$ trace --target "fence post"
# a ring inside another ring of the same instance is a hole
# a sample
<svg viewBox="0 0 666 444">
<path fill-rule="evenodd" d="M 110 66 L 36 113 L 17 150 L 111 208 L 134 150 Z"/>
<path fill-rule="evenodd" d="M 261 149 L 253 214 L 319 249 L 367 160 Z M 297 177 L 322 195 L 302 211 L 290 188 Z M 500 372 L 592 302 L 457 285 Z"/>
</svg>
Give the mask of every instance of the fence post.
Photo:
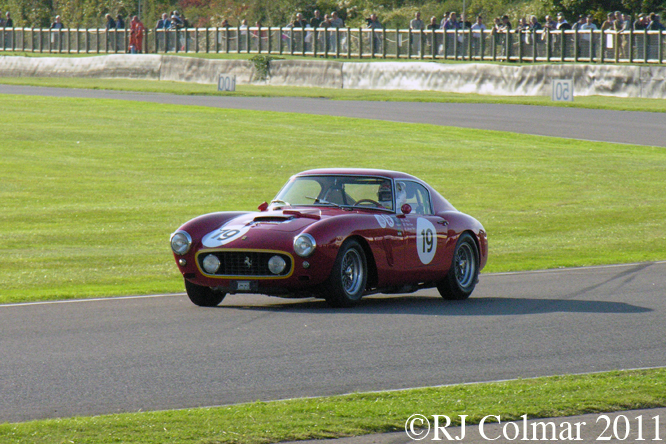
<svg viewBox="0 0 666 444">
<path fill-rule="evenodd" d="M 317 42 L 318 44 L 318 35 L 319 33 L 315 30 L 318 28 L 314 28 L 311 35 L 312 35 L 312 46 L 313 56 L 317 58 L 318 47 Z"/>
<path fill-rule="evenodd" d="M 629 29 L 629 63 L 633 63 L 633 58 L 634 54 L 633 47 L 634 40 L 633 27 Z"/>
<path fill-rule="evenodd" d="M 658 35 L 657 38 L 657 53 L 659 57 L 659 63 L 663 63 L 664 59 L 664 53 L 661 42 L 664 36 L 664 31 L 660 30 Z"/>
<path fill-rule="evenodd" d="M 339 58 L 340 56 L 340 42 L 339 27 L 336 27 L 335 29 L 335 33 L 336 51 L 336 58 Z"/>
<path fill-rule="evenodd" d="M 467 33 L 467 41 L 466 39 L 467 45 L 467 57 L 471 63 L 472 59 L 472 30 L 468 28 Z"/>
<path fill-rule="evenodd" d="M 411 27 L 410 27 L 408 31 L 408 50 L 407 54 L 409 59 L 413 58 L 412 57 L 412 43 L 413 35 Z M 398 38 L 396 40 L 396 58 L 399 59 L 400 57 L 400 47 L 398 43 L 400 42 L 400 38 L 399 30 L 396 29 L 396 34 Z"/>
<path fill-rule="evenodd" d="M 387 44 L 386 33 L 386 29 L 384 28 L 382 28 L 382 55 L 383 59 L 386 59 L 386 50 Z"/>
<path fill-rule="evenodd" d="M 362 59 L 362 39 L 363 37 L 362 32 L 362 28 L 359 27 L 359 48 L 359 54 L 358 52 L 359 59 Z"/>
<path fill-rule="evenodd" d="M 436 46 L 437 46 L 435 29 L 431 29 L 430 31 L 431 35 L 431 56 L 434 61 L 436 58 Z"/>
<path fill-rule="evenodd" d="M 566 44 L 565 40 L 566 35 L 564 30 L 562 30 L 560 31 L 561 35 L 561 62 L 564 62 L 565 60 L 566 48 Z"/>
<path fill-rule="evenodd" d="M 301 29 L 300 33 L 300 37 L 302 48 L 302 56 L 305 56 L 306 54 L 306 44 L 305 37 L 306 33 L 305 32 L 305 28 L 299 28 Z"/>
</svg>

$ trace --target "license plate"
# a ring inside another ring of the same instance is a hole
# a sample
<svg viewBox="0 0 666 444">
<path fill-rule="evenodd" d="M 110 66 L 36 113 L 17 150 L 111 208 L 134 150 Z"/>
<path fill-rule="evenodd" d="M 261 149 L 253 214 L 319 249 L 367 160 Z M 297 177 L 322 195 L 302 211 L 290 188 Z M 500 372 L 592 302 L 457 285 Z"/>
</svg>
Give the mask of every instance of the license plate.
<svg viewBox="0 0 666 444">
<path fill-rule="evenodd" d="M 250 282 L 248 281 L 238 281 L 237 284 L 237 290 L 240 291 L 249 291 L 250 289 Z"/>
</svg>

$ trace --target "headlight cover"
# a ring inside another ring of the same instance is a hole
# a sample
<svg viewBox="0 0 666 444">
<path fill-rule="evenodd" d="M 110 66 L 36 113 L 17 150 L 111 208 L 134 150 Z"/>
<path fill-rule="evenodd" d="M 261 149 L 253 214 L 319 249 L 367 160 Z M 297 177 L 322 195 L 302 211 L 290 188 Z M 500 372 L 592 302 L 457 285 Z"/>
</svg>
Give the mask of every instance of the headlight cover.
<svg viewBox="0 0 666 444">
<path fill-rule="evenodd" d="M 307 257 L 311 255 L 314 251 L 316 247 L 316 242 L 313 236 L 307 233 L 303 233 L 295 237 L 293 246 L 296 254 L 302 257 Z"/>
<path fill-rule="evenodd" d="M 278 275 L 283 272 L 286 267 L 286 262 L 283 258 L 278 255 L 275 255 L 270 258 L 268 262 L 268 267 L 271 273 Z"/>
<path fill-rule="evenodd" d="M 183 231 L 177 231 L 171 235 L 171 247 L 174 253 L 178 255 L 183 255 L 187 253 L 192 245 L 192 241 L 191 237 L 187 232 Z"/>
<path fill-rule="evenodd" d="M 217 272 L 221 264 L 220 260 L 216 256 L 212 254 L 207 254 L 203 260 L 202 265 L 205 271 L 210 274 L 213 274 Z"/>
</svg>

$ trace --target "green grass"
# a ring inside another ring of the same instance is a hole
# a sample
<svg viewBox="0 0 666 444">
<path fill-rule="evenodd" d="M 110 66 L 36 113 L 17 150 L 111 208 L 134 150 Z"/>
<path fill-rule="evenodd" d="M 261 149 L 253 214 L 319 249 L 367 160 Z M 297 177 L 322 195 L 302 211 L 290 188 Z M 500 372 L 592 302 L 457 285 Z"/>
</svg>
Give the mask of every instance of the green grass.
<svg viewBox="0 0 666 444">
<path fill-rule="evenodd" d="M 462 211 L 479 218 L 489 233 L 490 257 L 486 272 L 526 270 L 666 259 L 666 201 L 663 197 L 666 181 L 666 150 L 662 148 L 601 143 L 414 124 L 405 124 L 356 119 L 101 100 L 8 96 L 0 103 L 2 143 L 0 147 L 0 229 L 4 236 L 0 251 L 4 261 L 0 271 L 0 303 L 94 296 L 176 292 L 184 290 L 168 246 L 169 235 L 182 223 L 200 214 L 222 210 L 251 210 L 264 200 L 270 200 L 291 174 L 313 167 L 374 167 L 407 171 L 429 182 Z"/>
<path fill-rule="evenodd" d="M 505 271 L 665 259 L 666 253 L 666 205 L 662 195 L 666 179 L 666 150 L 659 148 L 586 142 L 485 131 L 327 117 L 94 100 L 3 96 L 0 125 L 0 229 L 5 236 L 0 245 L 0 302 L 181 291 L 183 287 L 168 247 L 168 234 L 189 218 L 210 211 L 252 208 L 272 197 L 289 175 L 306 168 L 332 166 L 374 167 L 405 170 L 435 185 L 457 208 L 481 219 L 490 235 L 491 257 L 486 271 Z M 545 417 L 666 406 L 666 369 L 582 375 L 380 393 L 235 405 L 226 407 L 50 420 L 0 425 L 0 443 L 261 443 L 404 430 L 404 422 L 412 413 L 457 415 L 467 414 L 472 423 L 487 415 L 501 415 L 504 421 L 522 416 Z M 494 98 L 427 93 L 366 92 L 243 87 L 239 94 L 320 96 L 334 99 L 480 101 L 504 103 L 551 104 L 543 98 Z M 216 94 L 210 86 L 120 80 L 4 79 L 0 82 L 194 94 Z M 588 106 L 663 111 L 663 101 L 591 98 Z"/>
<path fill-rule="evenodd" d="M 459 415 L 469 415 L 466 424 L 476 424 L 486 415 L 500 415 L 503 422 L 517 419 L 526 414 L 530 418 L 545 418 L 612 411 L 666 406 L 666 369 L 625 371 L 579 376 L 565 376 L 387 392 L 356 394 L 340 396 L 242 404 L 224 407 L 45 420 L 14 424 L 0 424 L 0 442 L 28 444 L 54 443 L 99 444 L 122 442 L 126 444 L 217 443 L 255 444 L 304 439 L 327 438 L 396 431 L 404 433 L 405 421 L 413 414 L 446 415 L 458 422 Z"/>
<path fill-rule="evenodd" d="M 538 96 L 492 96 L 473 94 L 446 93 L 433 91 L 404 91 L 362 90 L 292 87 L 279 87 L 255 85 L 238 85 L 234 93 L 217 92 L 217 85 L 208 85 L 179 82 L 117 79 L 50 78 L 6 77 L 0 79 L 0 84 L 93 89 L 150 92 L 189 95 L 230 95 L 248 97 L 252 96 L 263 97 L 299 97 L 322 98 L 333 100 L 394 101 L 459 103 L 486 103 L 570 107 L 627 111 L 666 112 L 666 100 L 657 99 L 624 98 L 604 96 L 576 96 L 574 102 L 553 102 L 550 97 Z"/>
</svg>

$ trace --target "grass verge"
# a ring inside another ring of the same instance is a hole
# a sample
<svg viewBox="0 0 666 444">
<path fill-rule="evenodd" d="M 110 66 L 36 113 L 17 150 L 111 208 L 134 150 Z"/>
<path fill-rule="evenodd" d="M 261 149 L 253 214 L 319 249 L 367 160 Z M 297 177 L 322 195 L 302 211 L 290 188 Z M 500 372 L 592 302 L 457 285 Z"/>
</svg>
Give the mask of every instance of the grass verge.
<svg viewBox="0 0 666 444">
<path fill-rule="evenodd" d="M 356 119 L 103 100 L 14 96 L 6 95 L 1 102 L 3 143 L 0 147 L 0 230 L 5 234 L 0 249 L 4 264 L 0 269 L 0 302 L 11 302 L 94 296 L 176 292 L 184 290 L 168 246 L 169 234 L 187 220 L 204 213 L 223 210 L 254 210 L 260 202 L 271 199 L 291 174 L 314 167 L 372 167 L 407 171 L 429 182 L 462 211 L 479 218 L 489 233 L 491 256 L 486 271 L 494 272 L 662 260 L 666 249 L 666 202 L 662 196 L 666 185 L 666 150 L 661 148 L 600 143 L 497 132 Z"/>
<path fill-rule="evenodd" d="M 334 100 L 387 101 L 461 103 L 481 103 L 573 107 L 595 109 L 653 112 L 666 112 L 666 101 L 659 99 L 624 98 L 603 96 L 577 96 L 574 102 L 553 102 L 550 97 L 534 96 L 493 96 L 473 94 L 462 94 L 431 91 L 408 91 L 362 90 L 294 87 L 283 87 L 252 85 L 237 85 L 235 93 L 217 92 L 217 85 L 207 85 L 179 82 L 115 79 L 48 78 L 0 78 L 1 84 L 72 88 L 149 92 L 188 95 L 229 95 L 245 97 L 298 97 L 323 98 Z"/>
<path fill-rule="evenodd" d="M 285 441 L 337 437 L 398 431 L 404 431 L 405 422 L 413 413 L 446 415 L 455 420 L 460 415 L 468 415 L 467 424 L 476 424 L 486 415 L 500 415 L 503 421 L 518 420 L 525 414 L 530 418 L 543 418 L 666 406 L 666 369 L 620 371 L 587 375 L 547 377 L 534 379 L 407 390 L 281 401 L 249 403 L 222 407 L 45 420 L 0 425 L 0 442 L 29 444 L 54 443 L 98 444 L 113 443 L 222 443 L 255 444 Z"/>
</svg>

